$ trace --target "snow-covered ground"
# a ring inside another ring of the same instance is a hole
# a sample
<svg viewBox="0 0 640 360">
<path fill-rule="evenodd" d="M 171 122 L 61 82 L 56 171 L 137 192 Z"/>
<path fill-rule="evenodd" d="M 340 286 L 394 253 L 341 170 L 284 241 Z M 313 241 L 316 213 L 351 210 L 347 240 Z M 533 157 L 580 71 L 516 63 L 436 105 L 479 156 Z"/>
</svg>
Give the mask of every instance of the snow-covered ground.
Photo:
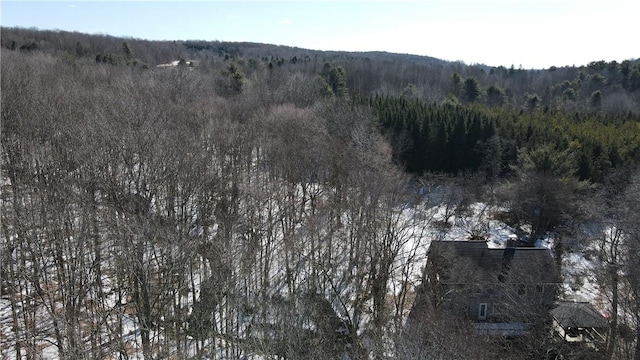
<svg viewBox="0 0 640 360">
<path fill-rule="evenodd" d="M 563 255 L 562 271 L 563 279 L 565 279 L 563 286 L 564 299 L 579 302 L 589 302 L 597 308 L 603 309 L 603 299 L 600 293 L 594 274 L 594 265 L 592 261 L 586 259 L 582 253 L 574 252 L 570 252 Z"/>
<path fill-rule="evenodd" d="M 408 207 L 398 211 L 400 226 L 398 236 L 401 246 L 393 266 L 393 271 L 389 286 L 390 295 L 397 297 L 409 294 L 420 281 L 428 248 L 433 239 L 457 241 L 484 239 L 490 248 L 504 248 L 508 240 L 516 236 L 516 230 L 495 219 L 495 214 L 504 210 L 484 203 L 474 203 L 467 206 L 464 211 L 456 211 L 445 203 L 432 206 L 422 206 Z M 592 265 L 581 253 L 566 253 L 563 263 L 565 280 L 563 296 L 595 302 L 599 301 L 598 290 L 592 275 Z M 0 299 L 0 333 L 2 337 L 0 344 L 0 353 L 4 359 L 15 359 L 14 345 L 16 340 L 12 331 L 12 313 L 9 299 Z M 129 345 L 131 358 L 142 358 L 141 341 L 138 322 L 134 316 L 126 314 L 122 318 L 123 343 Z M 195 273 L 192 280 L 196 285 L 196 294 L 189 292 L 181 295 L 179 301 L 193 307 L 192 298 L 199 298 L 199 285 L 202 279 L 200 273 Z M 105 275 L 102 280 L 104 293 L 113 294 L 107 297 L 107 307 L 115 309 L 118 305 L 111 288 L 112 279 Z M 40 352 L 43 359 L 56 359 L 58 355 L 53 339 L 48 343 L 45 338 Z M 553 245 L 553 235 L 537 242 L 535 246 L 552 249 Z M 338 309 L 341 305 L 335 297 L 340 294 L 327 294 L 328 299 Z M 409 301 L 403 304 L 404 308 L 399 310 L 403 316 L 407 315 L 411 305 Z M 278 281 L 281 271 L 275 268 L 273 281 Z M 341 289 L 346 294 L 353 289 L 353 284 Z M 362 314 L 362 323 L 368 322 L 369 314 Z M 150 337 L 156 338 L 164 335 L 152 331 Z"/>
</svg>

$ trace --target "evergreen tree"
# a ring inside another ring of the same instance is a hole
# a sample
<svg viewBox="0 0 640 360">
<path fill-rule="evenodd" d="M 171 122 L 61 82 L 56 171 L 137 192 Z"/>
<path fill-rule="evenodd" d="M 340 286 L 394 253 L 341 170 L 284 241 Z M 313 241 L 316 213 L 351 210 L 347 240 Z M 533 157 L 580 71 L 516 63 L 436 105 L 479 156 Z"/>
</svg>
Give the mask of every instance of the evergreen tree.
<svg viewBox="0 0 640 360">
<path fill-rule="evenodd" d="M 479 99 L 479 98 L 481 94 L 480 87 L 478 82 L 475 78 L 471 77 L 472 78 L 467 78 L 464 83 L 464 88 L 466 100 L 471 103 L 472 102 L 474 102 Z"/>
<path fill-rule="evenodd" d="M 526 109 L 530 111 L 534 111 L 538 106 L 540 104 L 541 100 L 537 94 L 531 94 L 527 93 L 525 96 L 525 105 Z"/>
<path fill-rule="evenodd" d="M 594 109 L 599 111 L 602 107 L 602 95 L 600 90 L 596 90 L 591 94 L 590 101 L 590 106 Z"/>
<path fill-rule="evenodd" d="M 628 89 L 629 87 L 629 83 L 630 75 L 632 70 L 631 66 L 631 62 L 628 60 L 624 60 L 621 64 L 620 71 L 622 75 L 622 87 Z"/>
<path fill-rule="evenodd" d="M 505 94 L 503 90 L 497 86 L 496 85 L 492 85 L 488 87 L 486 91 L 486 95 L 487 105 L 492 106 L 501 106 L 504 104 L 505 100 Z"/>
<path fill-rule="evenodd" d="M 134 55 L 131 47 L 129 43 L 125 41 L 122 45 L 124 53 L 127 59 L 133 59 L 134 57 Z"/>
<path fill-rule="evenodd" d="M 323 64 L 323 68 L 320 75 L 323 81 L 322 87 L 325 89 L 325 94 L 334 95 L 338 97 L 342 97 L 346 95 L 348 90 L 346 80 L 346 73 L 344 69 L 340 66 L 335 67 L 327 62 Z"/>
<path fill-rule="evenodd" d="M 457 72 L 453 74 L 452 83 L 452 92 L 454 96 L 459 97 L 461 94 L 462 88 L 463 86 L 461 77 Z"/>
<path fill-rule="evenodd" d="M 635 68 L 630 72 L 629 77 L 629 91 L 635 91 L 639 89 L 640 89 L 640 70 L 637 69 L 639 68 Z"/>
<path fill-rule="evenodd" d="M 239 94 L 243 91 L 243 87 L 246 79 L 244 73 L 240 69 L 235 62 L 231 62 L 226 68 L 222 70 L 222 77 L 218 79 L 217 84 L 219 90 L 225 95 L 235 95 Z"/>
</svg>

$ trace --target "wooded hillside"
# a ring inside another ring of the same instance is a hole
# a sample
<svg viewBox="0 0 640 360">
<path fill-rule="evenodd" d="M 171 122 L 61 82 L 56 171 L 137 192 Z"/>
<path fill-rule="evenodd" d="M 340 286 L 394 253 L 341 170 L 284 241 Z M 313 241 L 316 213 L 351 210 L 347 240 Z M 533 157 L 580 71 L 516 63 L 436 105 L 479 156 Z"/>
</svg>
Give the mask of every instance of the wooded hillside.
<svg viewBox="0 0 640 360">
<path fill-rule="evenodd" d="M 492 68 L 400 54 L 325 52 L 261 44 L 208 41 L 149 41 L 64 32 L 2 28 L 1 298 L 2 330 L 1 355 L 7 358 L 109 359 L 114 358 L 259 358 L 314 359 L 412 358 L 438 352 L 442 358 L 497 358 L 504 355 L 501 342 L 471 338 L 463 324 L 435 318 L 424 324 L 424 338 L 412 339 L 405 330 L 430 240 L 443 237 L 459 219 L 473 240 L 488 240 L 488 219 L 465 223 L 473 202 L 487 203 L 491 216 L 518 231 L 522 242 L 531 245 L 543 237 L 555 236 L 558 261 L 570 250 L 585 249 L 610 271 L 597 274 L 609 310 L 616 314 L 606 355 L 618 358 L 639 359 L 640 291 L 637 257 L 640 241 L 637 217 L 640 150 L 640 62 L 631 60 L 538 70 Z M 534 338 L 509 350 L 512 358 L 538 358 L 550 351 L 581 357 L 554 342 Z M 584 223 L 595 224 L 588 236 L 582 233 Z M 177 66 L 157 67 L 176 60 Z"/>
</svg>

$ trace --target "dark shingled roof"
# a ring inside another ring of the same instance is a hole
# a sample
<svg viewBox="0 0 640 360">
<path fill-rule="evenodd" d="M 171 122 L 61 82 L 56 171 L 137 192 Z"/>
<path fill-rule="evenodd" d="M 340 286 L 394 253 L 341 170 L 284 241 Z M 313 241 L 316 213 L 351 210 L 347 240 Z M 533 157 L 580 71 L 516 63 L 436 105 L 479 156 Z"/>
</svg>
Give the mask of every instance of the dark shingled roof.
<svg viewBox="0 0 640 360">
<path fill-rule="evenodd" d="M 552 310 L 551 314 L 556 321 L 564 328 L 606 328 L 608 325 L 607 320 L 588 303 L 581 302 L 575 303 L 568 302 L 560 305 Z"/>
<path fill-rule="evenodd" d="M 559 275 L 553 257 L 548 249 L 525 247 L 517 247 L 496 249 L 487 247 L 486 242 L 474 241 L 433 241 L 429 250 L 432 260 L 438 261 L 448 269 L 446 278 L 440 280 L 445 283 L 454 284 L 466 284 L 489 281 L 493 282 L 502 274 L 514 281 L 531 284 L 536 283 L 547 283 L 552 284 L 560 282 Z"/>
</svg>

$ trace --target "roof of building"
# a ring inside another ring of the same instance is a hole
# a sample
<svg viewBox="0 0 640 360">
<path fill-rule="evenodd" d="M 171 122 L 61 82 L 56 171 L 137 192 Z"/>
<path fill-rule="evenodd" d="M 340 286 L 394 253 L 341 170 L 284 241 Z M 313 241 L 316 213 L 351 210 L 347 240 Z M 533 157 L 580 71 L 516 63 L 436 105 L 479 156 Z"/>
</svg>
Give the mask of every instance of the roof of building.
<svg viewBox="0 0 640 360">
<path fill-rule="evenodd" d="M 529 284 L 547 283 L 554 284 L 559 282 L 559 277 L 553 257 L 548 249 L 527 247 L 511 247 L 498 249 L 488 248 L 486 242 L 476 241 L 433 241 L 429 250 L 430 256 L 432 261 L 447 270 L 445 277 L 439 280 L 445 283 L 456 284 L 464 284 L 499 280 L 504 282 L 508 279 L 513 282 Z"/>
<path fill-rule="evenodd" d="M 561 304 L 552 310 L 551 314 L 556 321 L 564 328 L 606 328 L 608 324 L 606 319 L 588 303 L 584 302 L 567 302 Z"/>
</svg>

